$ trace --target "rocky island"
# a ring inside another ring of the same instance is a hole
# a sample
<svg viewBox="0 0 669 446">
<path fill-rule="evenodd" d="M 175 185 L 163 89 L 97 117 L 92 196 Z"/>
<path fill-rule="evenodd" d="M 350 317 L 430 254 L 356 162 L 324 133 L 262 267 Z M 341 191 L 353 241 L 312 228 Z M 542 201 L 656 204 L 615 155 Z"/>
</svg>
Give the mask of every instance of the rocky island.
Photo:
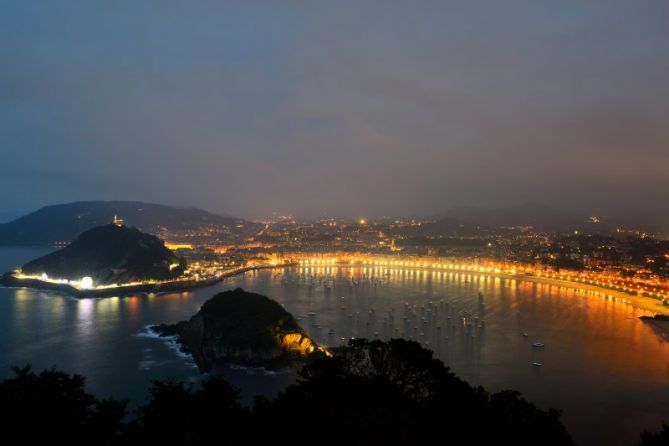
<svg viewBox="0 0 669 446">
<path fill-rule="evenodd" d="M 182 350 L 192 355 L 201 372 L 211 372 L 222 366 L 229 364 L 275 369 L 286 367 L 311 357 L 330 354 L 327 349 L 314 343 L 289 312 L 276 302 L 264 296 L 239 289 L 219 293 L 204 303 L 198 313 L 188 320 L 172 325 L 159 325 L 151 328 L 162 336 L 176 336 Z"/>
</svg>

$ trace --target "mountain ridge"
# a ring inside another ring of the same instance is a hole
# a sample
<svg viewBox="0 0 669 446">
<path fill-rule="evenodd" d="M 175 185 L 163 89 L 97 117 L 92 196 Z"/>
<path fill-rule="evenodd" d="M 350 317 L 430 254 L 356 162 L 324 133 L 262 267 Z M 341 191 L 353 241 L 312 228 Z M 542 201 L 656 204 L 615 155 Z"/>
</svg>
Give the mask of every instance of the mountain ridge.
<svg viewBox="0 0 669 446">
<path fill-rule="evenodd" d="M 193 207 L 179 208 L 166 205 L 134 201 L 115 200 L 111 201 L 93 200 L 95 201 L 80 201 L 46 206 L 12 221 L 0 224 L 0 245 L 51 245 L 57 242 L 69 242 L 85 231 L 111 222 L 115 215 L 122 217 L 128 225 L 154 235 L 166 231 L 172 233 L 214 226 L 233 229 L 239 225 L 251 224 L 240 218 L 219 215 Z"/>
</svg>

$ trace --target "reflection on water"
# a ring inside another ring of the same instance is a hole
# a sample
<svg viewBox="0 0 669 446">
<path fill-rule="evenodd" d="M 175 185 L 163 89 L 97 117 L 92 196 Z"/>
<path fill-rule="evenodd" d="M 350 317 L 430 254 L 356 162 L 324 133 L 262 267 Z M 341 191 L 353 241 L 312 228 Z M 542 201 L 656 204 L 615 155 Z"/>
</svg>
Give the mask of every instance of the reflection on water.
<svg viewBox="0 0 669 446">
<path fill-rule="evenodd" d="M 462 378 L 492 390 L 511 388 L 520 390 L 526 397 L 542 406 L 564 409 L 564 421 L 581 444 L 631 444 L 640 430 L 658 428 L 662 418 L 669 419 L 669 347 L 651 327 L 637 319 L 641 312 L 601 296 L 544 284 L 453 272 L 353 267 L 329 267 L 250 272 L 207 289 L 164 295 L 79 300 L 50 293 L 16 289 L 0 289 L 0 374 L 9 376 L 9 366 L 32 362 L 36 368 L 53 366 L 88 376 L 89 389 L 101 395 L 117 395 L 141 401 L 151 380 L 168 377 L 194 382 L 201 379 L 190 358 L 177 355 L 166 342 L 151 337 L 144 328 L 149 324 L 177 322 L 193 315 L 204 301 L 220 290 L 239 287 L 273 297 L 288 309 L 316 341 L 333 346 L 352 336 L 388 338 L 400 336 L 414 339 L 428 347 Z M 254 392 L 273 394 L 293 379 L 289 373 L 269 375 L 230 369 L 227 377 L 244 391 L 247 401 Z M 0 249 L 0 268 L 37 256 L 33 253 Z M 536 341 L 546 345 L 541 349 L 532 346 Z"/>
<path fill-rule="evenodd" d="M 272 296 L 293 313 L 316 340 L 331 345 L 353 336 L 388 338 L 398 336 L 414 339 L 431 349 L 457 374 L 470 382 L 494 390 L 509 388 L 520 390 L 526 397 L 544 407 L 555 407 L 564 410 L 564 421 L 580 442 L 586 444 L 630 444 L 641 429 L 659 426 L 662 418 L 669 419 L 669 346 L 649 326 L 638 319 L 644 312 L 607 298 L 605 293 L 596 293 L 540 283 L 451 272 L 352 267 L 296 268 L 281 272 L 256 272 L 234 279 L 230 284 Z M 532 347 L 535 342 L 544 343 L 544 348 Z"/>
</svg>

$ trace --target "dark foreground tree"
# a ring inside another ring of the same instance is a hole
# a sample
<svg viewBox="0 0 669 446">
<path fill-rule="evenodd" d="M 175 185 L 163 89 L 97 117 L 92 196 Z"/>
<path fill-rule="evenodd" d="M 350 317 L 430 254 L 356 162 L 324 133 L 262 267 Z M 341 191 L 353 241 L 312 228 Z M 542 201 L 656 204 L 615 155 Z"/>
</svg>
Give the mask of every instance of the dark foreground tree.
<svg viewBox="0 0 669 446">
<path fill-rule="evenodd" d="M 4 444 L 48 445 L 55 444 L 118 444 L 125 436 L 125 426 L 122 422 L 125 412 L 126 402 L 115 400 L 101 400 L 85 392 L 84 387 L 85 379 L 79 375 L 71 375 L 51 369 L 36 374 L 27 366 L 23 368 L 14 368 L 15 377 L 0 382 L 0 432 Z"/>
<path fill-rule="evenodd" d="M 135 411 L 135 417 L 128 422 L 124 402 L 98 399 L 84 391 L 84 377 L 50 370 L 35 374 L 28 368 L 16 369 L 16 376 L 0 383 L 0 431 L 6 444 L 130 444 L 198 445 L 318 442 L 322 444 L 466 444 L 573 445 L 555 410 L 542 411 L 513 391 L 490 393 L 479 387 L 473 387 L 455 376 L 427 350 L 415 342 L 397 339 L 386 342 L 355 340 L 330 358 L 320 358 L 304 366 L 297 383 L 289 387 L 275 399 L 259 398 L 252 410 L 240 406 L 238 393 L 221 377 L 213 377 L 196 388 L 173 382 L 156 382 L 150 390 L 147 401 Z M 641 446 L 666 444 L 669 429 L 665 426 L 659 434 L 643 434 Z"/>
<path fill-rule="evenodd" d="M 662 423 L 662 429 L 656 433 L 644 432 L 640 435 L 641 439 L 637 445 L 638 446 L 669 446 L 669 425 Z"/>
<path fill-rule="evenodd" d="M 229 444 L 240 444 L 239 440 L 249 437 L 250 411 L 240 406 L 239 393 L 221 376 L 216 376 L 204 382 L 196 391 L 180 382 L 155 382 L 149 393 L 148 402 L 137 410 L 137 419 L 131 425 L 129 438 L 136 444 L 224 445 Z"/>
<path fill-rule="evenodd" d="M 559 419 L 559 412 L 553 410 L 543 411 L 521 398 L 518 393 L 508 391 L 491 394 L 480 388 L 475 388 L 453 375 L 441 361 L 433 358 L 432 352 L 423 348 L 416 342 L 397 339 L 386 342 L 378 341 L 354 340 L 332 358 L 322 358 L 303 368 L 299 382 L 290 387 L 275 400 L 259 399 L 255 408 L 256 433 L 264 440 L 271 441 L 275 432 L 285 430 L 318 439 L 323 444 L 395 444 L 399 443 L 458 444 L 570 445 L 572 441 Z"/>
</svg>

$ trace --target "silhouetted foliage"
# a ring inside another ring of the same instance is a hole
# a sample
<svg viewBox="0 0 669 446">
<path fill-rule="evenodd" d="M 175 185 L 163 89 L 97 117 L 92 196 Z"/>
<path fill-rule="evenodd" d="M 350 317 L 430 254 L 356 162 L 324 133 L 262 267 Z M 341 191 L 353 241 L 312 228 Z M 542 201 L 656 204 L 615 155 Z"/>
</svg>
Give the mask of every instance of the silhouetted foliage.
<svg viewBox="0 0 669 446">
<path fill-rule="evenodd" d="M 275 400 L 260 399 L 255 406 L 256 421 L 261 426 L 256 430 L 267 442 L 277 430 L 299 431 L 308 437 L 319 435 L 319 441 L 326 444 L 351 443 L 358 444 L 407 443 L 498 444 L 531 445 L 569 445 L 574 444 L 560 422 L 558 411 L 542 411 L 520 397 L 518 393 L 508 391 L 490 394 L 481 388 L 475 388 L 455 376 L 438 360 L 433 358 L 432 352 L 423 348 L 416 342 L 397 339 L 386 342 L 380 341 L 354 340 L 332 358 L 319 359 L 303 368 L 299 382 L 290 387 Z"/>
<path fill-rule="evenodd" d="M 15 376 L 0 383 L 0 430 L 4 444 L 84 444 L 117 444 L 125 435 L 125 426 L 122 422 L 125 412 L 126 402 L 114 400 L 100 400 L 84 391 L 85 378 L 79 375 L 71 375 L 51 369 L 35 374 L 29 366 L 21 368 L 14 368 Z"/>
<path fill-rule="evenodd" d="M 217 444 L 236 444 L 248 428 L 250 420 L 250 411 L 241 407 L 239 400 L 239 393 L 221 376 L 216 376 L 204 382 L 200 388 L 194 390 L 180 382 L 164 382 L 156 381 L 150 390 L 147 403 L 137 410 L 137 420 L 130 426 L 131 438 L 144 444 L 149 443 L 194 445 L 209 444 L 213 441 Z"/>
<path fill-rule="evenodd" d="M 669 425 L 663 423 L 662 428 L 659 432 L 653 433 L 648 432 L 644 432 L 640 435 L 641 439 L 637 445 L 638 446 L 665 446 L 669 445 Z"/>
<path fill-rule="evenodd" d="M 473 387 L 456 376 L 427 350 L 415 342 L 398 339 L 385 342 L 379 341 L 354 340 L 330 358 L 319 358 L 304 366 L 297 383 L 290 386 L 275 399 L 258 398 L 252 410 L 240 405 L 238 392 L 221 376 L 212 377 L 197 387 L 169 381 L 156 381 L 150 389 L 146 402 L 135 411 L 135 417 L 128 422 L 125 401 L 100 400 L 84 391 L 84 378 L 50 369 L 37 374 L 28 367 L 14 369 L 16 376 L 0 383 L 0 428 L 6 444 L 174 444 L 185 445 L 261 443 L 282 444 L 295 443 L 295 438 L 312 439 L 320 444 L 495 444 L 530 445 L 573 445 L 572 441 L 559 419 L 559 412 L 554 410 L 542 411 L 513 391 L 490 393 L 479 387 Z M 643 433 L 638 446 L 669 445 L 669 426 L 664 425 L 659 433 Z"/>
</svg>

